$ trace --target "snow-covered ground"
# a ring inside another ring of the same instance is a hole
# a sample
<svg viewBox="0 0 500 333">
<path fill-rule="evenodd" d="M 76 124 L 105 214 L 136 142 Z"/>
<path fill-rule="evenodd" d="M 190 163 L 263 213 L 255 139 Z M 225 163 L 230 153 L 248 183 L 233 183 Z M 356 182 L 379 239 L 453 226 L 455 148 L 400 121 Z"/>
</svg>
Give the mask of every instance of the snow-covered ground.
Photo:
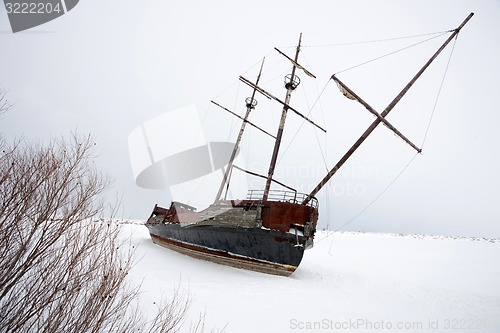
<svg viewBox="0 0 500 333">
<path fill-rule="evenodd" d="M 196 321 L 200 313 L 206 312 L 206 327 L 226 328 L 225 332 L 302 332 L 325 331 L 347 332 L 380 331 L 433 332 L 500 332 L 500 240 L 488 239 L 451 238 L 431 236 L 340 232 L 334 233 L 318 232 L 314 249 L 307 250 L 300 266 L 291 277 L 282 277 L 241 270 L 191 258 L 153 244 L 145 226 L 137 224 L 123 224 L 125 235 L 131 235 L 131 243 L 136 249 L 137 263 L 129 276 L 142 285 L 141 301 L 144 312 L 153 311 L 155 302 L 159 302 L 162 295 L 167 297 L 179 285 L 191 293 L 193 300 L 188 320 Z"/>
</svg>

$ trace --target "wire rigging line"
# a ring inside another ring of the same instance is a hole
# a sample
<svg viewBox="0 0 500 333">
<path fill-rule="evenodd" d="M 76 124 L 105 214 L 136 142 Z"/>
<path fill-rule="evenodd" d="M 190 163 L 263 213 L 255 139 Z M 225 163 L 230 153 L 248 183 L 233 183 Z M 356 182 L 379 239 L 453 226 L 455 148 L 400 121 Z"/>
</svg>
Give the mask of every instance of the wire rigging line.
<svg viewBox="0 0 500 333">
<path fill-rule="evenodd" d="M 231 119 L 228 134 L 227 132 L 227 136 L 226 141 L 229 141 L 231 138 L 235 129 L 237 126 L 237 122 L 234 117 L 229 118 Z M 237 85 L 237 90 L 235 96 L 236 96 L 234 100 L 233 110 L 237 110 L 237 105 L 239 101 L 239 96 L 241 83 Z"/>
<path fill-rule="evenodd" d="M 234 104 L 234 108 L 236 109 L 237 100 L 240 90 L 240 84 L 239 80 L 232 83 L 225 89 L 220 92 L 216 97 L 217 98 L 232 88 L 236 84 L 238 83 L 236 96 Z M 202 179 L 186 203 L 189 204 L 193 200 L 200 189 L 204 184 L 207 178 L 205 175 Z M 202 129 L 206 123 L 210 107 L 210 104 L 206 110 L 205 114 L 201 123 L 201 127 L 196 136 L 196 139 L 202 135 Z M 238 123 L 231 120 L 230 130 L 228 134 L 228 141 L 231 136 Z M 259 64 L 262 62 L 260 60 L 254 64 L 244 72 L 246 74 Z M 183 172 L 185 172 L 187 164 L 192 162 L 189 157 L 184 164 Z M 272 53 L 271 50 L 268 55 Z M 211 154 L 211 152 L 208 153 Z"/>
<path fill-rule="evenodd" d="M 410 45 L 396 50 L 380 56 L 366 61 L 356 65 L 346 68 L 335 73 L 334 75 L 336 75 L 353 69 L 367 64 L 381 59 L 400 52 L 424 43 L 429 41 L 440 37 L 448 33 L 449 33 L 449 31 L 445 31 L 436 36 L 432 37 L 416 43 Z"/>
<path fill-rule="evenodd" d="M 357 45 L 391 41 L 406 39 L 421 37 L 435 35 L 440 35 L 454 31 L 452 30 L 447 30 L 449 31 L 444 31 L 422 34 L 415 35 L 396 37 L 388 38 L 375 40 L 371 40 L 354 42 L 338 43 L 330 44 L 308 45 L 301 46 L 304 48 L 328 47 L 347 46 Z"/>
<path fill-rule="evenodd" d="M 419 154 L 420 153 L 416 153 L 393 180 L 373 199 L 370 203 L 353 217 L 349 220 L 339 227 L 332 231 L 332 234 L 341 230 L 351 223 L 356 219 L 375 203 L 382 195 L 386 193 L 386 192 L 407 169 Z M 323 240 L 329 237 L 330 236 L 328 236 L 324 238 L 318 241 L 318 242 Z"/>
<path fill-rule="evenodd" d="M 336 232 L 344 228 L 355 220 L 369 208 L 383 195 L 408 168 L 418 155 L 418 153 L 416 153 L 397 176 L 363 209 L 349 220 L 339 227 L 332 231 L 332 233 L 323 238 L 316 242 L 320 242 L 327 238 L 331 236 Z M 458 35 L 455 38 L 445 69 L 443 76 L 441 80 L 437 95 L 434 103 L 430 118 L 429 119 L 421 146 L 423 147 L 427 137 L 429 130 L 431 124 L 437 107 L 438 102 L 446 76 L 449 67 L 456 43 Z M 333 242 L 333 237 L 330 246 L 330 252 Z"/>
<path fill-rule="evenodd" d="M 301 124 L 286 147 L 281 154 L 280 158 L 278 160 L 278 164 L 288 150 L 300 131 L 305 122 L 305 120 L 304 119 L 301 123 Z M 309 117 L 310 114 L 320 99 L 322 95 L 326 89 L 328 85 L 331 80 L 328 80 L 324 87 L 313 104 L 313 105 L 305 117 Z M 324 161 L 326 165 L 327 163 L 325 157 L 322 150 L 320 145 L 320 150 Z M 317 141 L 318 140 L 319 140 L 317 136 L 316 134 Z M 315 128 L 314 130 L 317 135 Z"/>
<path fill-rule="evenodd" d="M 372 59 L 356 65 L 347 68 L 337 72 L 333 75 L 336 75 L 342 73 L 367 64 L 381 59 L 397 53 L 419 45 L 429 41 L 440 37 L 452 31 L 444 31 L 440 32 L 432 33 L 403 37 L 391 38 L 387 39 L 371 41 L 360 42 L 354 43 L 349 43 L 349 45 L 365 43 L 371 43 L 385 41 L 389 41 L 401 39 L 419 37 L 432 35 L 433 37 L 428 38 L 424 40 L 396 50 Z M 298 134 L 304 123 L 303 121 L 287 146 L 284 150 L 279 159 L 278 162 L 280 161 Z M 329 80 L 323 89 L 307 115 L 308 117 L 318 101 L 326 88 L 330 80 Z M 325 164 L 327 164 L 326 160 L 320 145 L 320 149 L 323 160 Z M 315 130 L 316 138 L 318 142 L 320 141 Z"/>
<path fill-rule="evenodd" d="M 234 85 L 239 84 L 239 80 L 235 80 L 218 94 L 213 98 L 216 99 L 233 87 Z M 260 65 L 262 61 L 261 59 L 255 63 L 248 68 L 242 75 L 245 75 L 258 65 Z M 263 57 L 265 57 L 269 56 L 275 50 L 271 50 L 270 52 Z"/>
<path fill-rule="evenodd" d="M 411 164 L 420 153 L 416 153 L 397 176 L 384 188 L 380 194 L 376 197 L 363 209 L 353 217 L 335 230 L 333 230 L 331 235 L 329 235 L 316 242 L 319 242 L 331 236 L 336 232 L 344 228 L 355 220 L 376 202 L 392 185 L 403 173 Z M 457 35 L 454 40 L 452 47 L 445 69 L 438 91 L 428 123 L 426 129 L 423 140 L 421 146 L 423 148 L 425 142 L 435 113 L 440 95 L 449 67 L 455 47 L 458 35 Z"/>
<path fill-rule="evenodd" d="M 324 147 L 325 151 L 324 154 L 322 148 L 321 144 L 320 139 L 316 130 L 314 132 L 317 140 L 321 155 L 324 163 L 325 169 L 328 172 L 329 169 L 327 159 L 327 151 L 328 147 L 327 145 L 328 139 L 327 141 L 327 136 L 324 136 L 325 142 Z M 323 121 L 324 124 L 326 124 L 326 120 L 323 108 L 321 102 L 321 98 L 322 93 L 325 89 L 324 87 L 320 94 L 320 92 L 317 81 L 315 80 L 315 84 L 316 92 L 319 97 L 316 100 L 313 106 L 313 109 L 316 105 L 316 103 L 319 103 L 319 107 Z M 303 52 L 303 56 L 304 60 L 309 68 L 313 68 L 312 67 L 309 63 L 305 55 L 305 52 Z M 312 107 L 308 115 L 312 112 Z M 304 88 L 304 90 L 303 89 L 305 95 L 306 93 Z M 309 109 L 309 103 L 307 106 L 308 106 Z M 327 83 L 328 84 L 329 80 Z M 307 102 L 307 97 L 306 100 Z M 303 122 L 301 125 L 302 126 Z"/>
<path fill-rule="evenodd" d="M 433 107 L 430 118 L 429 119 L 421 146 L 422 150 L 426 141 L 431 124 L 432 121 L 435 113 L 438 102 L 444 83 L 451 60 L 455 47 L 458 36 L 458 35 L 454 38 L 454 42 L 451 49 L 450 55 L 447 62 L 443 76 L 441 81 L 435 101 Z"/>
<path fill-rule="evenodd" d="M 320 138 L 319 138 L 317 130 L 314 127 L 314 132 L 315 136 L 323 161 L 326 171 L 328 171 L 328 164 L 326 156 L 321 146 Z M 325 144 L 325 153 L 327 148 Z M 302 125 L 304 122 L 300 125 L 302 126 Z"/>
<path fill-rule="evenodd" d="M 290 71 L 289 70 L 287 67 L 287 69 L 282 71 L 278 74 L 271 78 L 265 81 L 260 85 L 263 86 L 264 86 L 271 82 L 275 81 L 276 79 L 281 78 Z"/>
<path fill-rule="evenodd" d="M 434 35 L 438 35 L 452 32 L 455 30 L 446 30 L 448 31 L 443 31 L 421 34 L 413 35 L 396 37 L 380 39 L 360 41 L 356 42 L 350 42 L 340 43 L 309 45 L 302 45 L 301 48 L 321 48 L 328 47 L 349 46 L 376 43 L 386 42 L 399 40 L 415 38 L 429 36 Z M 279 46 L 279 48 L 296 48 L 296 45 L 288 45 L 286 46 Z"/>
</svg>

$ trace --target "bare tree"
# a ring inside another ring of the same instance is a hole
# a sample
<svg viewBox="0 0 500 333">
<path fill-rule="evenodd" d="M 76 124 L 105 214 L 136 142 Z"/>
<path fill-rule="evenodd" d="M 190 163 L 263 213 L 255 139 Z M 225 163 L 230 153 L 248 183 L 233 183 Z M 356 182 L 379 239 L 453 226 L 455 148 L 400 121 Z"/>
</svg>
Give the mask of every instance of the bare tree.
<svg viewBox="0 0 500 333">
<path fill-rule="evenodd" d="M 119 238 L 119 227 L 109 218 L 100 218 L 106 205 L 99 198 L 111 181 L 93 166 L 92 149 L 94 145 L 91 137 L 79 137 L 74 134 L 70 140 L 54 140 L 46 146 L 17 142 L 10 146 L 0 136 L 0 259 L 0 332 L 119 332 L 145 331 L 156 332 L 177 332 L 181 326 L 190 302 L 189 295 L 175 294 L 171 302 L 158 308 L 158 315 L 147 326 L 139 310 L 137 299 L 139 287 L 131 285 L 126 277 L 132 266 L 132 252 Z"/>
<path fill-rule="evenodd" d="M 12 105 L 6 98 L 6 94 L 5 90 L 0 87 L 0 115 L 6 112 Z"/>
</svg>

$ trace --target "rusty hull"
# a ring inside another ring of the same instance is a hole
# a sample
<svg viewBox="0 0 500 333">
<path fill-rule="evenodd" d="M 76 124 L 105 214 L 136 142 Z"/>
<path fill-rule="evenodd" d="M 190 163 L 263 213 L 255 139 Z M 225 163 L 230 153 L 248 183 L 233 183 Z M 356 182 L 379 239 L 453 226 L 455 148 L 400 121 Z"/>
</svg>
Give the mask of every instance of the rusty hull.
<svg viewBox="0 0 500 333">
<path fill-rule="evenodd" d="M 278 201 L 268 201 L 264 203 L 259 200 L 253 200 L 233 201 L 220 201 L 204 210 L 197 212 L 194 208 L 184 204 L 173 202 L 168 210 L 156 205 L 146 224 L 154 243 L 186 255 L 205 260 L 234 267 L 275 275 L 288 276 L 296 270 L 302 259 L 304 250 L 312 244 L 318 216 L 317 206 L 303 205 L 296 202 Z"/>
</svg>

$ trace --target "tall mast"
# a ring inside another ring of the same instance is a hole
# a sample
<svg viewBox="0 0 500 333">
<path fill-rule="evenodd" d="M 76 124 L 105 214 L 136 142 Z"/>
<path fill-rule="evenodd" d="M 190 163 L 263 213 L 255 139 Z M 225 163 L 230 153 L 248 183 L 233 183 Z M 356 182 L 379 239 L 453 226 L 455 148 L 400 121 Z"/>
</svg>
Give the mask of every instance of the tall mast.
<svg viewBox="0 0 500 333">
<path fill-rule="evenodd" d="M 254 109 L 257 104 L 257 100 L 255 100 L 256 89 L 254 88 L 252 95 L 245 100 L 247 109 L 236 141 L 226 169 L 221 183 L 217 194 L 215 200 L 216 203 L 220 200 L 224 187 L 228 183 L 229 175 L 232 169 L 234 161 L 238 151 L 239 147 L 245 128 L 250 112 Z M 257 86 L 259 82 L 262 73 L 265 57 L 262 61 L 260 69 L 255 85 Z"/>
<path fill-rule="evenodd" d="M 297 46 L 291 74 L 286 76 L 285 80 L 285 87 L 287 91 L 283 107 L 282 113 L 276 138 L 273 152 L 269 168 L 268 175 L 263 196 L 263 202 L 266 202 L 268 198 L 273 175 L 274 173 L 282 137 L 287 114 L 289 108 L 289 104 L 293 90 L 300 84 L 300 80 L 295 74 L 298 57 L 300 51 L 302 32 L 299 37 L 299 41 Z"/>
<path fill-rule="evenodd" d="M 465 24 L 466 24 L 475 13 L 470 13 L 468 17 L 463 21 L 459 27 L 455 29 L 451 35 L 410 81 L 380 115 L 382 117 L 377 117 L 369 127 L 354 144 L 346 153 L 311 192 L 302 203 L 307 204 L 321 189 L 331 178 L 338 170 L 349 158 L 382 121 L 381 118 L 385 118 L 387 115 L 408 91 L 416 81 L 442 51 L 449 43 L 460 31 Z M 334 74 L 331 78 L 335 80 Z"/>
</svg>

